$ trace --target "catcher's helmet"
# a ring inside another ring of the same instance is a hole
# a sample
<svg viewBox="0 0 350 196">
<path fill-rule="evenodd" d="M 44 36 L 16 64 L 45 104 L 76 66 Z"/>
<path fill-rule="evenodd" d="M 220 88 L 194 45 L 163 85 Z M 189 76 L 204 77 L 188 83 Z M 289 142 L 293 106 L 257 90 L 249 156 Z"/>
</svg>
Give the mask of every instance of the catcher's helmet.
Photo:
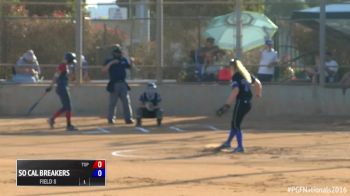
<svg viewBox="0 0 350 196">
<path fill-rule="evenodd" d="M 147 85 L 148 88 L 151 88 L 156 89 L 157 88 L 157 84 L 156 86 L 155 82 L 148 82 Z"/>
<path fill-rule="evenodd" d="M 69 63 L 77 63 L 76 58 L 76 54 L 72 52 L 68 52 L 64 54 L 64 59 Z"/>
</svg>

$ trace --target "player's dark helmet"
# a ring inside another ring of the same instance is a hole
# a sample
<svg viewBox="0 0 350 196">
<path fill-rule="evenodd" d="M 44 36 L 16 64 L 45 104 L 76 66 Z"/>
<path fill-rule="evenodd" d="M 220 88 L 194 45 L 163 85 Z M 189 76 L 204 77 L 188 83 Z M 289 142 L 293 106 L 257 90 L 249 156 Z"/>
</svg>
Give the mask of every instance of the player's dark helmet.
<svg viewBox="0 0 350 196">
<path fill-rule="evenodd" d="M 155 88 L 157 88 L 157 84 L 156 86 L 155 82 L 148 82 L 147 84 L 147 88 L 157 89 Z"/>
<path fill-rule="evenodd" d="M 68 52 L 64 54 L 64 58 L 67 62 L 68 63 L 77 63 L 76 56 L 76 54 L 72 52 Z"/>
<path fill-rule="evenodd" d="M 122 53 L 122 49 L 120 45 L 118 44 L 117 44 L 113 46 L 112 49 L 112 54 L 118 53 L 121 54 Z"/>
</svg>

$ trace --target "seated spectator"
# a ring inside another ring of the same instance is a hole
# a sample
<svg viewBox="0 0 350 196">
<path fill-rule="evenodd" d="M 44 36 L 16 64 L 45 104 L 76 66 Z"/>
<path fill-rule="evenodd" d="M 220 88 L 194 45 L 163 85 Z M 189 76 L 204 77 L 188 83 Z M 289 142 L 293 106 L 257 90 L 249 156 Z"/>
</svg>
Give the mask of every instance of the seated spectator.
<svg viewBox="0 0 350 196">
<path fill-rule="evenodd" d="M 212 71 L 215 70 L 217 74 L 218 69 L 217 67 L 213 68 L 210 68 L 210 66 L 215 66 L 214 63 L 220 55 L 225 54 L 225 52 L 215 45 L 215 39 L 211 37 L 210 37 L 206 39 L 206 43 L 205 46 L 200 48 L 195 51 L 195 58 L 196 66 L 197 70 L 196 70 L 198 78 L 202 80 L 204 75 L 206 74 L 211 75 L 213 74 Z"/>
<path fill-rule="evenodd" d="M 326 53 L 325 61 L 324 74 L 325 78 L 325 82 L 331 83 L 336 82 L 336 80 L 338 69 L 338 65 L 336 61 L 332 59 L 332 54 L 329 52 Z M 305 71 L 309 76 L 312 80 L 313 83 L 317 83 L 319 81 L 320 75 L 319 71 L 320 69 L 320 61 L 319 56 L 316 56 L 315 59 L 315 67 L 313 68 L 306 68 Z"/>
<path fill-rule="evenodd" d="M 13 78 L 12 78 L 14 82 L 23 83 L 37 83 L 39 80 L 39 76 L 41 72 L 37 58 L 34 53 L 33 50 L 28 50 L 19 58 L 14 67 L 13 72 Z"/>
<path fill-rule="evenodd" d="M 137 108 L 137 112 L 136 116 L 137 122 L 136 126 L 138 127 L 142 126 L 142 118 L 156 118 L 157 120 L 157 125 L 160 127 L 163 116 L 163 112 L 160 106 L 161 99 L 160 95 L 157 91 L 157 87 L 155 83 L 151 82 L 149 83 L 148 83 L 146 88 L 144 92 L 141 95 L 139 101 L 140 99 L 140 105 L 138 109 Z"/>
<path fill-rule="evenodd" d="M 326 53 L 325 62 L 325 76 L 326 82 L 331 83 L 337 82 L 336 81 L 336 79 L 338 71 L 338 63 L 334 60 L 332 58 L 332 54 L 329 52 Z"/>
</svg>

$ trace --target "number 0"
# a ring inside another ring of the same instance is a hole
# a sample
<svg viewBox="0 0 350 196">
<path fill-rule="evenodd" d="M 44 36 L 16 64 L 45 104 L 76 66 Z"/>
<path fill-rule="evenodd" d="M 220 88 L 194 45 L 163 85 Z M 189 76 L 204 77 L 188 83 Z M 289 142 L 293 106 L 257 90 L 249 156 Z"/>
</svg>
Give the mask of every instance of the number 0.
<svg viewBox="0 0 350 196">
<path fill-rule="evenodd" d="M 98 176 L 102 176 L 102 170 L 98 170 Z"/>
<path fill-rule="evenodd" d="M 98 161 L 98 168 L 101 168 L 102 166 L 102 162 L 100 161 Z"/>
</svg>

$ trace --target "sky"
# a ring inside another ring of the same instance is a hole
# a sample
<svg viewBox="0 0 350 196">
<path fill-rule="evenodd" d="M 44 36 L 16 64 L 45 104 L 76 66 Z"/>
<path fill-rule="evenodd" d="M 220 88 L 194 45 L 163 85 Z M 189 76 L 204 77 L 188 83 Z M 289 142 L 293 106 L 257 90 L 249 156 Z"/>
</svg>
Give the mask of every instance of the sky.
<svg viewBox="0 0 350 196">
<path fill-rule="evenodd" d="M 108 12 L 109 8 L 117 8 L 117 6 L 115 4 L 115 0 L 87 0 L 86 3 L 89 5 L 87 6 L 87 7 L 90 13 L 90 17 L 96 19 L 96 18 L 103 19 L 107 19 L 108 17 Z M 97 6 L 98 3 L 114 3 L 110 5 Z M 88 4 L 93 4 L 91 5 Z"/>
<path fill-rule="evenodd" d="M 114 0 L 86 0 L 86 3 L 89 4 L 106 3 L 113 3 L 116 1 Z"/>
</svg>

